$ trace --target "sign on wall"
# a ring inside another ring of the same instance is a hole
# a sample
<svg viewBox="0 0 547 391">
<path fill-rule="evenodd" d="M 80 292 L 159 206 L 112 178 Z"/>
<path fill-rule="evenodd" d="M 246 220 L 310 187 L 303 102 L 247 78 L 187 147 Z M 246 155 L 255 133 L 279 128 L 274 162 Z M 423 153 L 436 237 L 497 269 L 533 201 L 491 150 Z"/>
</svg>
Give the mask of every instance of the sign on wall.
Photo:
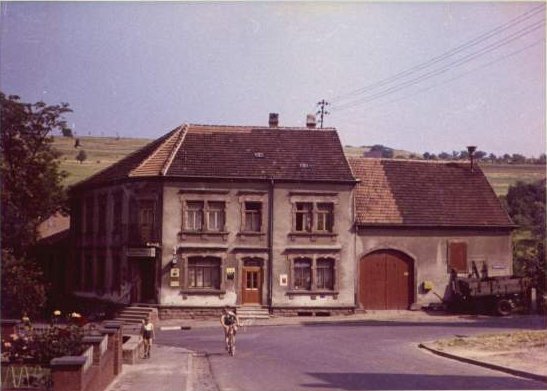
<svg viewBox="0 0 547 391">
<path fill-rule="evenodd" d="M 279 280 L 280 286 L 287 286 L 288 284 L 288 275 L 286 274 L 280 274 L 279 276 Z"/>
<path fill-rule="evenodd" d="M 175 278 L 179 278 L 180 274 L 180 268 L 172 268 L 170 271 L 170 277 Z"/>
</svg>

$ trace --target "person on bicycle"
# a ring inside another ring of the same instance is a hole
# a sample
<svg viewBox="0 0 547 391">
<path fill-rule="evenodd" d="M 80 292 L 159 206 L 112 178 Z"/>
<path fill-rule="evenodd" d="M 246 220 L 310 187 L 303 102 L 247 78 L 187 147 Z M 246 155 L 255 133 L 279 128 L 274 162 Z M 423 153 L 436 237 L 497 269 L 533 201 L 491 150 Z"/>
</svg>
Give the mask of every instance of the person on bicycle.
<svg viewBox="0 0 547 391">
<path fill-rule="evenodd" d="M 227 306 L 223 308 L 222 313 L 220 320 L 221 324 L 224 329 L 225 334 L 225 338 L 226 350 L 228 350 L 228 346 L 229 342 L 228 343 L 229 330 L 231 326 L 234 331 L 234 342 L 235 340 L 235 334 L 236 336 L 238 326 L 240 325 L 238 316 Z"/>
<path fill-rule="evenodd" d="M 144 357 L 142 358 L 150 358 L 150 354 L 152 341 L 154 337 L 154 327 L 150 319 L 146 319 L 142 321 L 141 331 L 141 335 L 143 339 L 144 347 Z"/>
</svg>

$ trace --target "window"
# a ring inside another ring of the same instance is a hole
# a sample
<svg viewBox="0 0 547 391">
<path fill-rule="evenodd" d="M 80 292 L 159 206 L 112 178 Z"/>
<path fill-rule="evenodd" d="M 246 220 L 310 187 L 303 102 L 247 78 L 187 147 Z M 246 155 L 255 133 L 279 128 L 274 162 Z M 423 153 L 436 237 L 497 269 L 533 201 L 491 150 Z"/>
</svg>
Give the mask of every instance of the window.
<svg viewBox="0 0 547 391">
<path fill-rule="evenodd" d="M 311 203 L 298 202 L 296 205 L 296 228 L 295 226 L 297 232 L 311 232 L 312 224 L 312 218 L 313 204 Z"/>
<path fill-rule="evenodd" d="M 114 195 L 113 208 L 113 232 L 115 233 L 119 233 L 121 232 L 122 224 L 122 194 L 123 193 L 119 192 Z"/>
<path fill-rule="evenodd" d="M 334 219 L 334 204 L 326 202 L 318 203 L 315 204 L 310 202 L 296 202 L 295 219 L 295 232 L 312 232 L 325 233 L 333 231 Z"/>
<path fill-rule="evenodd" d="M 88 234 L 92 234 L 93 232 L 93 212 L 94 207 L 93 202 L 93 198 L 90 197 L 86 199 L 85 204 L 85 233 Z"/>
<path fill-rule="evenodd" d="M 154 201 L 140 201 L 139 204 L 139 210 L 138 221 L 140 238 L 141 242 L 147 242 L 152 241 L 155 216 L 154 215 Z"/>
<path fill-rule="evenodd" d="M 261 232 L 262 216 L 262 204 L 259 202 L 245 202 L 244 205 L 245 209 L 244 214 L 244 232 Z"/>
<path fill-rule="evenodd" d="M 112 256 L 111 268 L 112 266 L 112 275 L 111 288 L 110 288 L 112 292 L 120 292 L 121 282 L 121 263 L 119 254 L 116 254 Z"/>
<path fill-rule="evenodd" d="M 85 261 L 84 268 L 84 279 L 85 283 L 84 290 L 89 292 L 94 290 L 93 289 L 93 280 L 94 276 L 93 269 L 93 259 L 90 255 L 86 255 L 85 258 L 84 263 Z"/>
<path fill-rule="evenodd" d="M 334 290 L 334 259 L 330 258 L 318 258 L 316 266 L 316 288 L 319 289 Z"/>
<path fill-rule="evenodd" d="M 294 281 L 293 288 L 297 290 L 311 290 L 311 259 L 307 258 L 298 258 L 294 260 Z"/>
<path fill-rule="evenodd" d="M 468 273 L 467 260 L 467 243 L 463 242 L 448 242 L 448 260 L 449 272 L 454 270 L 458 273 Z"/>
<path fill-rule="evenodd" d="M 105 282 L 106 276 L 106 261 L 104 256 L 99 256 L 97 259 L 97 265 L 96 272 L 97 274 L 95 279 L 96 283 L 96 289 L 98 293 L 104 293 L 105 291 L 106 286 Z"/>
<path fill-rule="evenodd" d="M 316 217 L 317 215 L 316 224 L 316 230 L 322 232 L 332 232 L 333 222 L 333 203 L 318 203 L 317 206 Z"/>
<path fill-rule="evenodd" d="M 104 235 L 106 231 L 106 224 L 107 202 L 107 198 L 105 194 L 99 196 L 98 201 L 98 233 Z"/>
<path fill-rule="evenodd" d="M 224 216 L 225 204 L 224 202 L 208 202 L 208 227 L 207 227 L 209 231 L 213 231 L 220 232 L 224 230 L 225 220 Z"/>
<path fill-rule="evenodd" d="M 189 257 L 188 262 L 188 288 L 199 288 L 220 289 L 220 272 L 221 260 L 217 257 Z"/>
<path fill-rule="evenodd" d="M 186 215 L 185 220 L 185 229 L 191 231 L 201 231 L 203 228 L 203 211 L 204 203 L 199 201 L 188 201 L 186 205 L 187 205 Z"/>
<path fill-rule="evenodd" d="M 225 229 L 225 202 L 219 201 L 186 201 L 184 223 L 184 230 L 192 232 L 201 232 L 205 231 L 214 232 L 223 232 Z"/>
</svg>

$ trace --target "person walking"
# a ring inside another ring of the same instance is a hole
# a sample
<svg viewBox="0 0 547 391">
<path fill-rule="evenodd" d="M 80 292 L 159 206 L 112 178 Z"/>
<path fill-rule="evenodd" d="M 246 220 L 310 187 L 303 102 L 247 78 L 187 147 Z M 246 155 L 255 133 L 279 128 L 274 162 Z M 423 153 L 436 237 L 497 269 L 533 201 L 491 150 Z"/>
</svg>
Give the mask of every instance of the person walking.
<svg viewBox="0 0 547 391">
<path fill-rule="evenodd" d="M 143 339 L 144 349 L 144 354 L 143 358 L 150 358 L 151 348 L 152 343 L 154 336 L 155 338 L 154 332 L 154 328 L 153 323 L 148 319 L 142 320 L 141 335 Z"/>
</svg>

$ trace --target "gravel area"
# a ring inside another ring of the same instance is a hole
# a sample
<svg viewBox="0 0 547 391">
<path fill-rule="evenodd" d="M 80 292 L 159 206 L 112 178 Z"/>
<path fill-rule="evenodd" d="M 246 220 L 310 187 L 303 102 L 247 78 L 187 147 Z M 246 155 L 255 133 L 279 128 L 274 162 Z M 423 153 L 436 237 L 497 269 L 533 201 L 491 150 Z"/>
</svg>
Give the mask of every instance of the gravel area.
<svg viewBox="0 0 547 391">
<path fill-rule="evenodd" d="M 547 377 L 547 330 L 540 331 L 520 331 L 490 334 L 485 334 L 471 337 L 467 336 L 460 336 L 450 339 L 435 341 L 431 346 L 440 351 L 466 358 L 473 359 L 496 365 L 504 366 L 531 373 Z"/>
</svg>

